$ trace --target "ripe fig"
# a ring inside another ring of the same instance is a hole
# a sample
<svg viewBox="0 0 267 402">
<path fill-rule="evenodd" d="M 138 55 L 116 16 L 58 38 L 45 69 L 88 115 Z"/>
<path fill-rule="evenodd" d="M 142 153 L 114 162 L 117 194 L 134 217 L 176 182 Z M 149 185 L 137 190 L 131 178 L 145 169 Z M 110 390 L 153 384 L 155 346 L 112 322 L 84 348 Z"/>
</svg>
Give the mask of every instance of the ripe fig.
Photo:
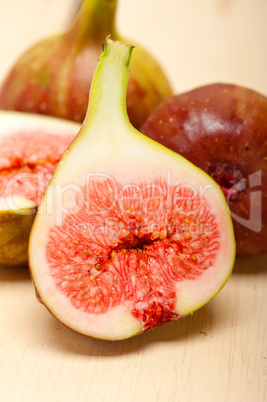
<svg viewBox="0 0 267 402">
<path fill-rule="evenodd" d="M 117 0 L 84 0 L 78 12 L 72 25 L 68 31 L 48 38 L 38 43 L 21 56 L 9 73 L 3 83 L 0 93 L 0 109 L 13 110 L 49 115 L 80 122 L 84 119 L 88 104 L 89 89 L 98 58 L 102 51 L 102 39 L 110 33 L 114 39 L 122 39 L 115 28 L 115 16 L 117 4 Z M 136 128 L 140 126 L 160 101 L 171 94 L 171 89 L 166 77 L 156 60 L 146 51 L 138 45 L 132 61 L 127 97 L 127 110 L 132 123 Z"/>
<path fill-rule="evenodd" d="M 52 178 L 37 213 L 29 241 L 29 263 L 34 284 L 41 301 L 65 325 L 82 334 L 93 337 L 111 340 L 124 339 L 187 315 L 199 308 L 217 294 L 230 275 L 235 257 L 235 245 L 231 218 L 227 204 L 219 186 L 205 173 L 182 157 L 144 136 L 130 124 L 126 109 L 126 95 L 128 75 L 132 46 L 107 38 L 92 82 L 88 111 L 82 128 L 62 159 Z"/>
<path fill-rule="evenodd" d="M 54 118 L 17 112 L 5 111 L 0 111 L 0 264 L 11 265 L 23 265 L 27 263 L 28 245 L 28 240 L 35 213 L 54 170 L 62 155 L 80 128 L 80 124 Z"/>
<path fill-rule="evenodd" d="M 256 255 L 267 252 L 267 153 L 267 98 L 260 94 L 250 89 L 230 84 L 210 84 L 164 100 L 149 117 L 141 129 L 144 134 L 180 154 L 209 174 L 220 186 L 224 193 L 232 214 L 236 241 L 237 255 L 242 256 Z"/>
</svg>

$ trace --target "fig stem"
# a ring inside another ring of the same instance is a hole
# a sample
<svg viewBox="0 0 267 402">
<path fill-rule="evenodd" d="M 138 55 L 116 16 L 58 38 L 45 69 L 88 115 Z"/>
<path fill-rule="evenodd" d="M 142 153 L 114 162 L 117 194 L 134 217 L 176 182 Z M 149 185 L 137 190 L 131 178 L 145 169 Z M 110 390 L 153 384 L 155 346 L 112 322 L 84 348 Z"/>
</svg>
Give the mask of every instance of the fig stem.
<svg viewBox="0 0 267 402">
<path fill-rule="evenodd" d="M 108 36 L 103 43 L 104 50 L 100 57 L 91 85 L 89 103 L 87 114 L 85 120 L 85 125 L 89 125 L 96 124 L 102 126 L 120 126 L 121 123 L 130 125 L 126 107 L 126 96 L 129 72 L 129 65 L 133 48 L 134 46 L 118 41 L 114 41 Z"/>
<path fill-rule="evenodd" d="M 72 25 L 69 31 L 71 37 L 75 36 L 77 43 L 81 46 L 89 41 L 102 41 L 106 36 L 110 34 L 114 39 L 116 35 L 115 22 L 115 17 L 117 5 L 117 0 L 84 0 L 81 5 L 76 15 Z"/>
</svg>

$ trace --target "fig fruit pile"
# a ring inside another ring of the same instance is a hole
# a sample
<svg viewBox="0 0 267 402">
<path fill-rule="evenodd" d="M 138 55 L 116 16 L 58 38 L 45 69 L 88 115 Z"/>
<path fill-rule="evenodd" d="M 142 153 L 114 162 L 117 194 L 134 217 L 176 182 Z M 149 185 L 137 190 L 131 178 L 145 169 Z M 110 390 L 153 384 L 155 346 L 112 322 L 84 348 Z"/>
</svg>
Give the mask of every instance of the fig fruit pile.
<svg viewBox="0 0 267 402">
<path fill-rule="evenodd" d="M 109 340 L 125 339 L 171 321 L 177 320 L 194 312 L 214 297 L 228 280 L 237 254 L 243 256 L 267 252 L 266 161 L 267 155 L 267 99 L 254 91 L 229 84 L 212 84 L 178 95 L 173 95 L 167 79 L 156 61 L 140 46 L 125 45 L 115 27 L 116 0 L 84 0 L 69 31 L 44 39 L 24 54 L 8 74 L 0 90 L 0 108 L 8 110 L 0 112 L 0 264 L 14 265 L 29 264 L 33 282 L 40 300 L 55 317 L 68 327 L 84 335 Z M 100 50 L 104 36 L 104 51 Z"/>
<path fill-rule="evenodd" d="M 233 220 L 237 247 L 237 256 L 248 256 L 267 252 L 267 98 L 253 90 L 230 84 L 211 84 L 194 89 L 185 93 L 167 98 L 154 110 L 140 130 L 146 135 L 182 155 L 211 176 L 221 187 L 230 208 Z"/>
<path fill-rule="evenodd" d="M 132 126 L 128 118 L 125 103 L 132 46 L 107 38 L 104 51 L 99 61 L 91 86 L 89 106 L 85 120 L 78 134 L 63 157 L 48 186 L 37 213 L 31 233 L 29 245 L 29 264 L 34 284 L 41 301 L 55 317 L 71 329 L 88 336 L 111 340 L 125 339 L 170 321 L 176 320 L 193 312 L 206 303 L 218 293 L 230 275 L 235 260 L 235 245 L 232 222 L 226 200 L 220 188 L 208 175 L 181 156 L 143 135 Z"/>
<path fill-rule="evenodd" d="M 117 0 L 84 0 L 70 29 L 63 33 L 52 36 L 38 43 L 21 56 L 4 81 L 0 93 L 0 108 L 2 109 L 50 115 L 79 122 L 83 122 L 87 108 L 90 84 L 97 64 L 97 60 L 102 51 L 102 40 L 110 33 L 113 39 L 124 40 L 117 32 L 115 25 L 115 19 Z M 166 77 L 156 60 L 138 44 L 131 65 L 131 70 L 127 96 L 127 109 L 131 122 L 135 127 L 139 127 L 162 99 L 171 95 L 171 89 Z"/>
<path fill-rule="evenodd" d="M 50 117 L 7 111 L 0 111 L 0 264 L 11 265 L 20 265 L 27 264 L 28 246 L 29 235 L 36 212 L 48 184 L 55 169 L 63 154 L 79 130 L 80 124 Z"/>
</svg>

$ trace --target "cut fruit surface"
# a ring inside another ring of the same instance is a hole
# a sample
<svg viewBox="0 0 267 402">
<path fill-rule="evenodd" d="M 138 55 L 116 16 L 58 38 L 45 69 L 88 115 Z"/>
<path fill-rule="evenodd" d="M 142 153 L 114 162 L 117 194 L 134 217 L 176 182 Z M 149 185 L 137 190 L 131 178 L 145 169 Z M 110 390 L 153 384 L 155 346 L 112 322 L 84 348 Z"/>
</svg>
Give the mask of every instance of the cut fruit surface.
<svg viewBox="0 0 267 402">
<path fill-rule="evenodd" d="M 1 149 L 0 170 L 1 174 L 0 179 L 0 197 L 10 197 L 19 195 L 24 197 L 29 200 L 33 201 L 37 205 L 39 205 L 45 190 L 60 159 L 73 139 L 73 135 L 68 134 L 63 136 L 62 135 L 40 132 L 35 132 L 34 137 L 32 132 L 26 131 L 27 132 L 20 131 L 3 139 L 0 142 Z"/>
<path fill-rule="evenodd" d="M 63 154 L 78 132 L 81 125 L 53 118 L 38 116 L 16 112 L 6 112 L 0 111 L 0 118 L 0 264 L 19 265 L 27 262 L 27 247 L 29 234 L 36 211 L 40 203 L 47 186 L 56 167 Z"/>
<path fill-rule="evenodd" d="M 138 317 L 146 329 L 178 317 L 179 303 L 175 296 L 176 284 L 185 280 L 195 280 L 216 261 L 220 246 L 221 236 L 216 219 L 205 200 L 188 188 L 169 186 L 165 180 L 154 180 L 148 184 L 142 183 L 129 186 L 125 189 L 118 181 L 114 183 L 109 179 L 101 181 L 97 180 L 92 181 L 88 198 L 86 189 L 77 194 L 81 207 L 76 214 L 67 216 L 62 225 L 53 227 L 49 233 L 46 256 L 53 277 L 59 290 L 69 298 L 73 306 L 92 314 L 106 313 L 110 308 L 119 305 L 122 301 L 132 306 L 134 316 Z M 117 198 L 114 193 L 114 185 L 116 194 L 122 194 Z M 177 302 L 177 312 L 174 308 Z"/>
<path fill-rule="evenodd" d="M 217 294 L 229 276 L 234 262 L 235 248 L 232 224 L 228 208 L 219 186 L 206 174 L 178 155 L 141 134 L 129 123 L 125 102 L 129 65 L 132 47 L 108 38 L 92 83 L 89 106 L 85 121 L 78 135 L 64 156 L 48 187 L 37 214 L 30 239 L 29 252 L 30 265 L 33 281 L 42 302 L 61 322 L 78 332 L 93 337 L 113 340 L 126 338 L 187 315 L 199 308 Z"/>
</svg>

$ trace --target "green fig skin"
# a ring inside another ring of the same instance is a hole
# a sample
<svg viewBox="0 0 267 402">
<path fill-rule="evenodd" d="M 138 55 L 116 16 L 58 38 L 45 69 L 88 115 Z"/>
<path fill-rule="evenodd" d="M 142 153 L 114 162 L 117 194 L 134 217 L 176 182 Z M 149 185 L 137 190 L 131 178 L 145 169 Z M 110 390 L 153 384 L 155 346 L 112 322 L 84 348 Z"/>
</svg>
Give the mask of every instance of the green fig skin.
<svg viewBox="0 0 267 402">
<path fill-rule="evenodd" d="M 248 256 L 266 253 L 267 249 L 267 139 L 267 97 L 250 89 L 231 84 L 221 84 L 217 83 L 203 86 L 179 95 L 173 96 L 166 99 L 155 109 L 144 124 L 141 129 L 144 134 L 183 156 L 209 174 L 220 184 L 228 202 L 232 214 L 236 240 L 238 256 Z"/>
<path fill-rule="evenodd" d="M 0 93 L 0 109 L 11 110 L 49 115 L 79 122 L 83 122 L 87 110 L 89 91 L 93 74 L 97 65 L 98 58 L 102 52 L 102 40 L 109 34 L 116 40 L 123 40 L 116 30 L 115 25 L 115 17 L 117 5 L 117 0 L 85 0 L 81 6 L 70 29 L 66 32 L 52 36 L 38 43 L 21 56 L 4 81 Z M 127 109 L 130 120 L 134 126 L 138 128 L 161 100 L 172 93 L 170 86 L 164 73 L 156 61 L 143 49 L 138 44 L 132 60 L 130 77 L 127 95 Z"/>
<path fill-rule="evenodd" d="M 6 211 L 5 213 L 1 212 L 0 215 L 0 264 L 11 266 L 27 265 L 28 246 L 28 242 L 31 229 L 35 215 L 34 211 L 28 214 L 23 215 L 14 211 Z"/>
</svg>

